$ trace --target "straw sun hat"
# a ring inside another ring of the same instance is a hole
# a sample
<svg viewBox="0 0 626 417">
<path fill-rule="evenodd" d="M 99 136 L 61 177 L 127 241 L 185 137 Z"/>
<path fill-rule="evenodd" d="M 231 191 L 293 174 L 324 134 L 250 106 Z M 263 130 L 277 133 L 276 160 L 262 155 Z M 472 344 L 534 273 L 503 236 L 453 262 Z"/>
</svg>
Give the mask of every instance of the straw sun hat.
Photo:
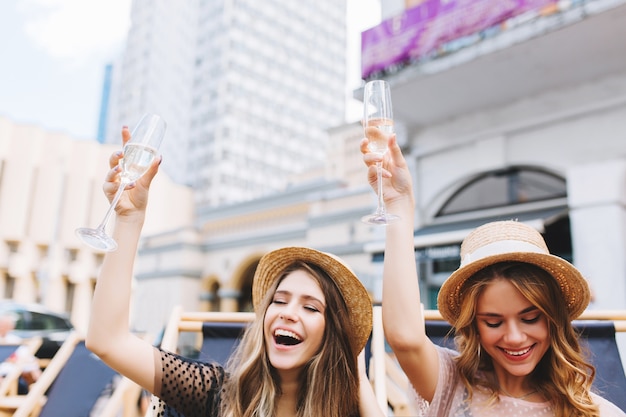
<svg viewBox="0 0 626 417">
<path fill-rule="evenodd" d="M 254 308 L 257 314 L 264 314 L 259 311 L 261 301 L 267 292 L 276 280 L 281 277 L 286 268 L 296 261 L 301 261 L 318 266 L 333 280 L 339 289 L 346 304 L 350 319 L 350 326 L 356 341 L 354 345 L 357 354 L 361 352 L 369 337 L 372 329 L 372 303 L 367 290 L 351 270 L 338 257 L 309 248 L 301 247 L 286 247 L 265 254 L 261 259 L 256 269 L 253 282 L 252 295 Z"/>
<path fill-rule="evenodd" d="M 461 266 L 443 283 L 438 296 L 438 308 L 443 317 L 451 324 L 455 324 L 460 314 L 461 307 L 460 302 L 461 288 L 467 279 L 480 270 L 495 263 L 509 261 L 517 261 L 533 264 L 547 271 L 558 283 L 566 302 L 570 320 L 577 318 L 586 308 L 590 300 L 590 291 L 586 280 L 574 266 L 562 258 L 550 254 L 543 238 L 539 232 L 533 228 L 520 222 L 514 221 L 497 221 L 480 226 L 471 232 L 464 240 L 461 246 Z"/>
</svg>

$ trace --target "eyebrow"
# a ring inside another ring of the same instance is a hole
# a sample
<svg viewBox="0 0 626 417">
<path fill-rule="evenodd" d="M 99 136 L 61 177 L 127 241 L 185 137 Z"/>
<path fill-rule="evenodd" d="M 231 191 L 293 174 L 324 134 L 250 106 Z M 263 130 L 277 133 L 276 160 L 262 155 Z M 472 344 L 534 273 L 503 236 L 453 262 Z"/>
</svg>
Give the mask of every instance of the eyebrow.
<svg viewBox="0 0 626 417">
<path fill-rule="evenodd" d="M 535 306 L 530 306 L 517 313 L 517 315 L 523 315 L 532 312 L 536 311 L 539 309 Z M 483 313 L 480 312 L 476 314 L 476 316 L 489 317 L 502 317 L 502 314 L 492 313 L 487 312 Z"/>
</svg>

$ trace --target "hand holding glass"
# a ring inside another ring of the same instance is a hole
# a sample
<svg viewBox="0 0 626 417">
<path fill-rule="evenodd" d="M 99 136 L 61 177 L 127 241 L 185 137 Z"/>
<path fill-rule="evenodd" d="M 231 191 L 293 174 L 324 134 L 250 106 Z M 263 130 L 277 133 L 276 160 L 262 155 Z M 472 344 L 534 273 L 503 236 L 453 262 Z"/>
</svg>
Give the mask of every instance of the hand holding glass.
<svg viewBox="0 0 626 417">
<path fill-rule="evenodd" d="M 366 83 L 364 89 L 364 113 L 363 122 L 365 134 L 368 140 L 368 151 L 383 155 L 388 151 L 388 141 L 390 137 L 394 132 L 394 125 L 390 89 L 388 83 L 382 80 L 376 80 Z M 382 163 L 378 161 L 376 165 L 377 171 L 377 208 L 374 213 L 363 217 L 361 220 L 367 223 L 379 225 L 385 225 L 399 218 L 398 216 L 387 213 L 383 198 L 382 175 Z"/>
<path fill-rule="evenodd" d="M 123 157 L 120 161 L 121 170 L 119 187 L 100 225 L 96 228 L 82 228 L 76 229 L 76 234 L 87 245 L 97 250 L 110 252 L 117 249 L 117 243 L 113 238 L 106 234 L 105 228 L 122 194 L 127 186 L 138 179 L 149 169 L 157 155 L 159 147 L 166 131 L 166 123 L 161 117 L 155 114 L 145 114 L 133 131 L 129 140 L 124 147 Z"/>
</svg>

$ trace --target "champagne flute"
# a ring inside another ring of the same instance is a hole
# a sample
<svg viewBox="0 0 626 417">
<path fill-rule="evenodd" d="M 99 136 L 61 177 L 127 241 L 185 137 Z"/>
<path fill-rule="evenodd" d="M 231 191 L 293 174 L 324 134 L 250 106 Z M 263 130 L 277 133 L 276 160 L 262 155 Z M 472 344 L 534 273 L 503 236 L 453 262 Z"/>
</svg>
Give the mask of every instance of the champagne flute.
<svg viewBox="0 0 626 417">
<path fill-rule="evenodd" d="M 158 149 L 166 131 L 166 123 L 159 115 L 147 113 L 143 116 L 133 131 L 129 140 L 124 147 L 123 156 L 119 163 L 121 168 L 119 187 L 101 223 L 95 228 L 79 228 L 75 231 L 78 237 L 86 244 L 94 249 L 107 252 L 115 251 L 118 245 L 116 241 L 106 233 L 105 228 L 122 194 L 127 186 L 138 179 L 149 169 L 157 155 Z"/>
<path fill-rule="evenodd" d="M 364 113 L 363 122 L 365 134 L 369 142 L 368 147 L 369 151 L 377 154 L 384 155 L 388 150 L 388 143 L 389 137 L 394 133 L 394 126 L 391 97 L 389 85 L 385 80 L 374 80 L 366 83 L 364 90 Z M 383 198 L 382 175 L 382 162 L 376 162 L 377 176 L 377 206 L 376 211 L 372 214 L 367 215 L 362 218 L 362 222 L 378 225 L 385 225 L 398 219 L 399 217 L 395 215 L 387 213 Z"/>
</svg>

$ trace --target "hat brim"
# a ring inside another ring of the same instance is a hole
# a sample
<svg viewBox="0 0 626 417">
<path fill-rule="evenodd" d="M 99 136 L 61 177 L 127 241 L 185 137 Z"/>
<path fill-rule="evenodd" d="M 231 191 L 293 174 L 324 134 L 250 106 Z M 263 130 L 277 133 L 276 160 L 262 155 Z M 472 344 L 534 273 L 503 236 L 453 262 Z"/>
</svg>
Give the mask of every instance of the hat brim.
<svg viewBox="0 0 626 417">
<path fill-rule="evenodd" d="M 565 298 L 570 320 L 577 318 L 588 306 L 590 299 L 590 291 L 587 282 L 580 272 L 571 264 L 565 260 L 555 255 L 527 252 L 514 252 L 489 256 L 472 262 L 455 270 L 443 284 L 438 295 L 438 308 L 443 318 L 454 326 L 460 314 L 460 293 L 464 283 L 474 274 L 486 267 L 501 262 L 514 261 L 527 263 L 535 265 L 545 270 L 556 280 Z"/>
<path fill-rule="evenodd" d="M 253 282 L 252 297 L 254 309 L 257 315 L 262 316 L 265 311 L 259 311 L 261 302 L 267 292 L 278 278 L 282 275 L 286 268 L 296 261 L 302 261 L 316 265 L 322 269 L 333 279 L 340 291 L 347 306 L 351 324 L 351 331 L 356 339 L 355 347 L 357 355 L 364 348 L 371 333 L 373 320 L 372 303 L 368 291 L 352 271 L 338 259 L 326 253 L 303 247 L 286 247 L 268 253 L 262 257 L 256 269 Z"/>
</svg>

